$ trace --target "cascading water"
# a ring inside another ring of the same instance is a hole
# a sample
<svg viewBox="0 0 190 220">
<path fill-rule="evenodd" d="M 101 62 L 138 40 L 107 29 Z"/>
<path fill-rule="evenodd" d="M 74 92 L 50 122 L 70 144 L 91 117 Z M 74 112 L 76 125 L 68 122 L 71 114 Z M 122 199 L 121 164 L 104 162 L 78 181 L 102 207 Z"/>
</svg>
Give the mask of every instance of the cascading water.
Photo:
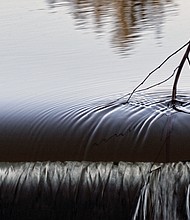
<svg viewBox="0 0 190 220">
<path fill-rule="evenodd" d="M 170 161 L 186 161 L 190 159 L 188 136 L 190 130 L 189 119 L 189 96 L 178 95 L 180 101 L 176 106 L 178 110 L 171 108 L 168 93 L 156 93 L 158 94 L 136 95 L 135 94 L 128 104 L 124 98 L 116 102 L 103 103 L 99 101 L 98 104 L 90 103 L 85 106 L 68 107 L 64 109 L 60 104 L 50 108 L 44 104 L 40 106 L 16 105 L 11 107 L 7 104 L 2 105 L 0 117 L 0 140 L 1 144 L 0 151 L 0 207 L 0 219 L 109 219 L 128 219 L 132 220 L 143 219 L 161 219 L 165 220 L 172 219 L 190 219 L 190 166 L 189 162 L 164 163 Z M 72 159 L 73 162 L 64 162 Z"/>
<path fill-rule="evenodd" d="M 160 219 L 166 220 L 171 219 L 190 219 L 190 163 L 186 161 L 190 160 L 189 136 L 190 130 L 190 105 L 188 93 L 176 95 L 177 82 L 184 63 L 187 58 L 190 65 L 188 55 L 190 49 L 190 42 L 188 48 L 178 68 L 173 89 L 172 98 L 165 93 L 134 95 L 139 86 L 127 97 L 110 102 L 69 107 L 64 108 L 60 105 L 34 105 L 1 103 L 0 122 L 0 176 L 0 219 L 110 219 L 128 219 L 132 220 L 145 219 L 155 220 Z M 74 162 L 64 162 L 70 160 Z"/>
<path fill-rule="evenodd" d="M 112 163 L 68 162 L 60 163 L 62 162 L 37 162 L 35 163 L 0 163 L 0 219 L 85 219 L 91 219 L 95 220 L 100 219 L 126 219 L 145 219 L 156 220 L 161 219 L 165 220 L 172 219 L 190 219 L 189 201 L 190 199 L 190 162 L 182 163 L 161 163 L 157 164 L 151 163 L 130 163 L 121 162 L 117 165 Z"/>
</svg>

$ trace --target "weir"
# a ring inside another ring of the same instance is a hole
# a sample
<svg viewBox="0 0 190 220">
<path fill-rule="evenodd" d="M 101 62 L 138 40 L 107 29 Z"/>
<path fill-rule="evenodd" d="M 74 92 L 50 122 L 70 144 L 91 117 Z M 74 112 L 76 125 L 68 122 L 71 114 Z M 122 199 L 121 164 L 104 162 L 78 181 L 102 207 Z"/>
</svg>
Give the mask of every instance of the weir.
<svg viewBox="0 0 190 220">
<path fill-rule="evenodd" d="M 188 41 L 188 48 L 179 66 L 174 83 L 172 97 L 166 92 L 159 92 L 151 94 L 135 94 L 140 86 L 148 77 L 127 96 L 116 100 L 65 107 L 59 104 L 51 105 L 43 103 L 39 104 L 14 103 L 2 102 L 0 116 L 0 219 L 80 219 L 105 220 L 126 219 L 135 220 L 139 219 L 150 220 L 190 219 L 190 161 L 189 135 L 190 131 L 190 110 L 189 93 L 177 93 L 177 82 L 186 58 L 190 64 L 188 56 L 190 45 Z"/>
<path fill-rule="evenodd" d="M 90 219 L 95 220 L 100 219 L 104 220 L 127 219 L 131 220 L 144 219 L 157 220 L 190 219 L 190 163 L 181 161 L 188 161 L 190 157 L 189 140 L 190 127 L 189 122 L 189 96 L 177 95 L 181 102 L 175 104 L 179 111 L 170 107 L 170 97 L 164 92 L 155 95 L 151 94 L 134 96 L 128 105 L 123 99 L 113 103 L 105 104 L 99 102 L 99 105 L 92 103 L 86 106 L 65 108 L 59 105 L 49 108 L 44 104 L 30 106 L 26 105 L 1 104 L 0 125 L 0 219 L 32 219 L 67 220 Z"/>
<path fill-rule="evenodd" d="M 120 219 L 152 219 L 190 219 L 190 209 L 189 205 L 190 197 L 190 162 L 168 163 L 133 163 L 121 162 L 117 164 L 112 163 L 68 162 L 37 162 L 35 163 L 0 163 L 0 219 L 82 219 L 86 220 L 91 219 L 95 220 L 100 219 L 107 219 L 111 220 Z"/>
</svg>

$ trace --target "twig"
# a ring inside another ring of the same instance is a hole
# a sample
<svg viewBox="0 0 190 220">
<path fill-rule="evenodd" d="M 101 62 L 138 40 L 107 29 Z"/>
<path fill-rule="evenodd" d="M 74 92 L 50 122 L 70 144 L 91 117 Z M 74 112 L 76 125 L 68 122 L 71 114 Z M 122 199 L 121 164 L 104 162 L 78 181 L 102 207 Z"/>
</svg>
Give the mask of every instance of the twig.
<svg viewBox="0 0 190 220">
<path fill-rule="evenodd" d="M 179 67 L 180 66 L 176 67 L 171 75 L 167 78 L 162 81 L 158 82 L 159 83 L 154 84 L 151 86 L 141 89 L 135 91 L 136 93 L 148 90 L 152 88 L 160 85 L 166 82 L 174 76 L 176 72 Z M 130 94 L 131 93 L 126 94 L 116 100 L 117 101 L 118 101 L 123 98 L 127 96 L 127 95 L 131 95 Z M 125 102 L 121 104 L 127 104 L 129 99 Z"/>
<path fill-rule="evenodd" d="M 134 90 L 130 93 L 129 97 L 126 102 L 130 102 L 129 101 L 134 93 L 136 92 L 136 89 L 137 91 L 139 87 L 144 84 L 144 83 L 152 74 L 163 66 L 169 59 L 180 51 L 185 47 L 190 44 L 190 41 L 189 41 L 181 47 L 166 58 L 160 65 L 150 72 L 140 84 L 136 86 Z"/>
<path fill-rule="evenodd" d="M 179 65 L 179 68 L 178 68 L 174 82 L 172 93 L 172 105 L 175 106 L 176 101 L 177 85 L 180 75 L 181 72 L 183 67 L 186 60 L 187 59 L 188 61 L 188 57 L 190 50 L 190 43 L 189 41 L 188 46 L 184 55 Z"/>
<path fill-rule="evenodd" d="M 187 58 L 188 62 L 188 63 L 190 67 L 190 60 L 188 56 Z"/>
</svg>

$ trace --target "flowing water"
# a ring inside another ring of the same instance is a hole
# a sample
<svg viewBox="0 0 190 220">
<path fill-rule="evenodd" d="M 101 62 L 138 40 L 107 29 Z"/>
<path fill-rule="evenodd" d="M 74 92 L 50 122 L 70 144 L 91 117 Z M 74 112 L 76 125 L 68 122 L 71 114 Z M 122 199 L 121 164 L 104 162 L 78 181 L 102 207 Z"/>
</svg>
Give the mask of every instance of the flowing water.
<svg viewBox="0 0 190 220">
<path fill-rule="evenodd" d="M 0 140 L 1 144 L 0 153 L 0 161 L 14 162 L 23 161 L 80 161 L 110 161 L 117 162 L 121 161 L 142 162 L 174 162 L 190 160 L 189 139 L 190 123 L 190 106 L 189 95 L 178 94 L 177 99 L 176 110 L 171 107 L 171 95 L 166 92 L 156 92 L 158 93 L 134 94 L 127 103 L 128 96 L 122 98 L 117 100 L 97 101 L 86 103 L 81 103 L 72 107 L 61 104 L 54 105 L 53 107 L 47 103 L 38 103 L 32 106 L 25 103 L 14 105 L 13 104 L 1 103 L 2 107 L 0 117 L 1 124 L 0 129 Z"/>
<path fill-rule="evenodd" d="M 178 102 L 175 109 L 171 107 L 171 92 L 173 78 L 151 90 L 133 94 L 128 103 L 129 93 L 155 68 L 166 58 L 189 40 L 189 15 L 190 0 L 170 0 L 156 1 L 146 0 L 108 1 L 88 0 L 78 1 L 56 0 L 23 0 L 15 1 L 8 0 L 0 2 L 0 70 L 0 189 L 0 219 L 151 219 L 190 219 L 189 197 L 190 193 L 189 167 L 190 153 L 189 147 L 190 115 L 189 89 L 190 77 L 188 64 L 184 67 L 179 85 Z M 180 51 L 153 74 L 139 89 L 149 88 L 171 76 L 180 61 L 184 51 Z"/>
<path fill-rule="evenodd" d="M 61 163 L 60 162 L 52 163 L 48 162 L 44 163 L 36 162 L 38 163 L 0 163 L 0 195 L 1 199 L 0 206 L 0 219 L 85 219 L 83 220 L 91 219 L 95 220 L 100 219 L 112 220 L 119 219 L 145 219 L 156 220 L 161 219 L 165 220 L 172 219 L 189 219 L 190 215 L 189 205 L 190 195 L 190 165 L 188 162 L 184 163 L 155 164 L 151 163 L 127 163 L 121 162 L 117 165 L 110 163 L 67 162 Z"/>
</svg>

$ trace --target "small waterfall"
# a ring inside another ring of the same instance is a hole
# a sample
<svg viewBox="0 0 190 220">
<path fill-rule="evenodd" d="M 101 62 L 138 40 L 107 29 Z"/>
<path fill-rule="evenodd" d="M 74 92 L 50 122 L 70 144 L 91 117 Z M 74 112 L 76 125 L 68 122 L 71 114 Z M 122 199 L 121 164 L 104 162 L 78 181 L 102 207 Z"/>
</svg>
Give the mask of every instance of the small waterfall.
<svg viewBox="0 0 190 220">
<path fill-rule="evenodd" d="M 37 105 L 33 103 L 29 104 L 1 103 L 0 122 L 0 219 L 39 220 L 45 219 L 76 220 L 80 219 L 87 220 L 113 220 L 117 219 L 134 220 L 177 220 L 190 219 L 190 162 L 189 138 L 190 128 L 190 110 L 189 95 L 179 95 L 180 101 L 176 109 L 171 108 L 170 103 L 171 98 L 165 93 L 152 94 L 134 95 L 128 104 L 124 99 L 109 102 L 89 103 L 85 105 L 67 106 L 60 104 L 51 105 L 42 103 Z"/>
<path fill-rule="evenodd" d="M 117 164 L 112 163 L 68 162 L 37 162 L 35 163 L 0 163 L 0 219 L 78 219 L 91 219 L 95 220 L 99 219 L 106 220 L 124 219 L 137 220 L 137 219 L 156 220 L 190 219 L 190 208 L 189 204 L 190 194 L 190 162 L 168 163 L 164 164 L 120 162 Z"/>
</svg>

